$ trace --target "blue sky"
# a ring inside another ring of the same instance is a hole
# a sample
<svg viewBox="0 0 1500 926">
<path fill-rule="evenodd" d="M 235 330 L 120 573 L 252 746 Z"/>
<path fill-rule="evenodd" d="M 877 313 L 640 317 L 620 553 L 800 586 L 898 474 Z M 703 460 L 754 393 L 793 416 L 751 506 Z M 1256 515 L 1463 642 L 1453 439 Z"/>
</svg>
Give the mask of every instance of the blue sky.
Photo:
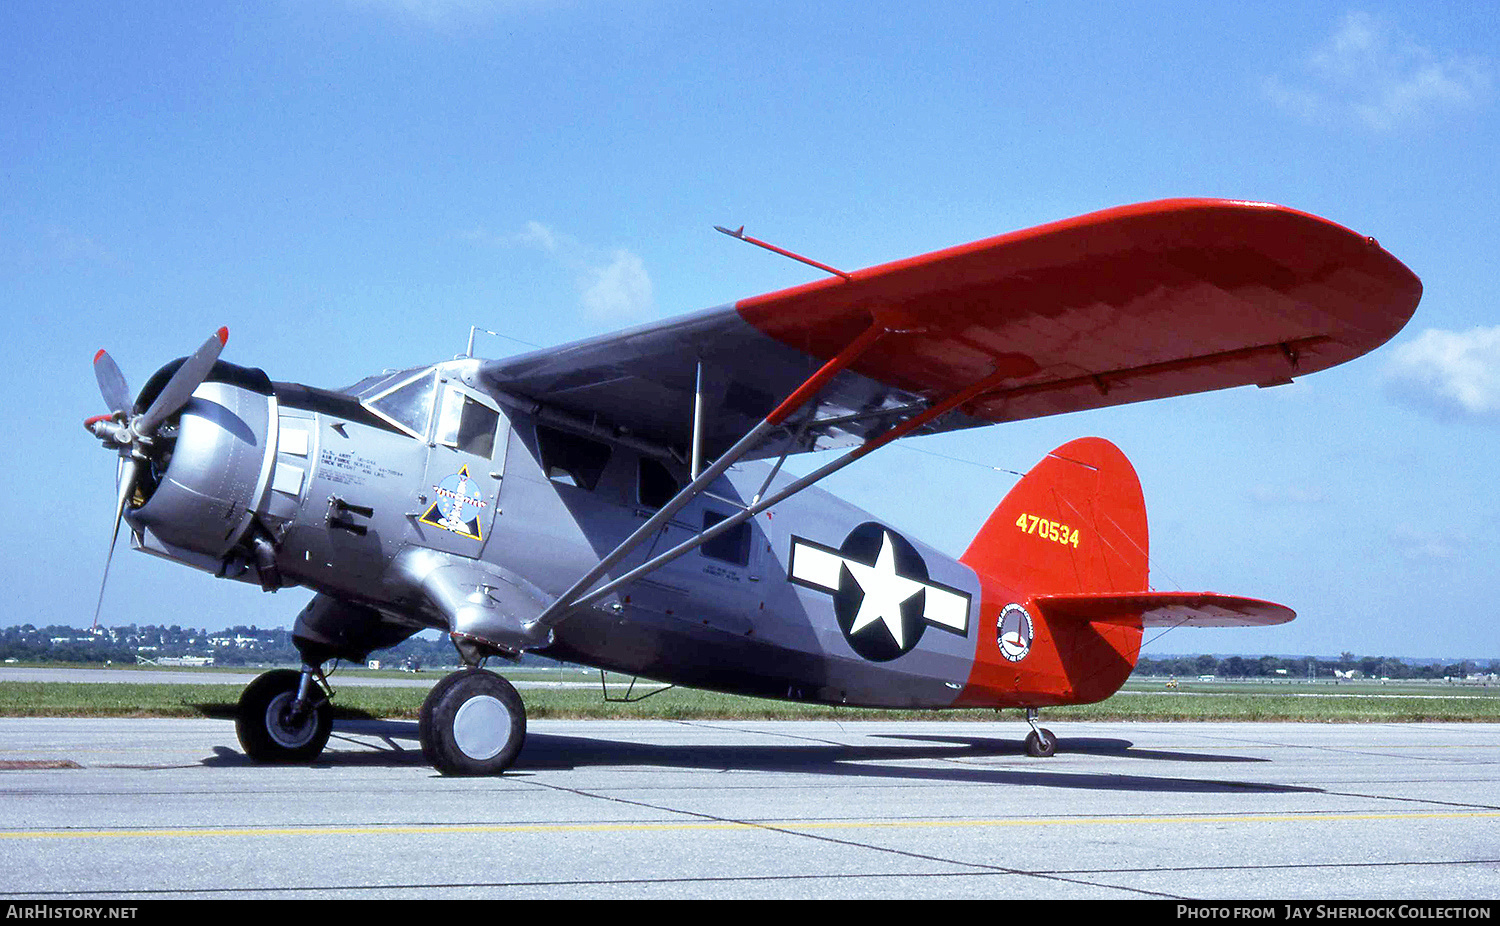
<svg viewBox="0 0 1500 926">
<path fill-rule="evenodd" d="M 580 0 L 276 0 L 255 4 L 11 2 L 0 5 L 0 298 L 8 318 L 2 427 L 12 439 L 0 550 L 16 622 L 88 624 L 108 543 L 114 464 L 78 422 L 103 410 L 89 362 L 101 345 L 118 359 L 133 387 L 224 323 L 232 332 L 225 359 L 266 369 L 274 378 L 327 386 L 460 353 L 473 323 L 513 338 L 479 337 L 480 354 L 555 344 L 804 282 L 817 272 L 712 233 L 723 223 L 849 270 L 1123 203 L 1180 195 L 1279 201 L 1372 235 L 1422 277 L 1427 292 L 1414 320 L 1390 345 L 1357 361 L 1277 390 L 1246 389 L 1034 421 L 896 445 L 837 475 L 831 489 L 956 555 L 1015 479 L 1054 445 L 1090 433 L 1115 440 L 1138 466 L 1151 515 L 1154 586 L 1261 596 L 1294 607 L 1300 619 L 1280 629 L 1169 632 L 1146 651 L 1500 657 L 1500 494 L 1491 471 L 1500 430 L 1500 321 L 1495 310 L 1499 21 L 1488 4 L 1141 4 L 584 2 Z M 308 596 L 292 589 L 273 596 L 123 550 L 112 573 L 103 622 L 287 626 Z"/>
</svg>

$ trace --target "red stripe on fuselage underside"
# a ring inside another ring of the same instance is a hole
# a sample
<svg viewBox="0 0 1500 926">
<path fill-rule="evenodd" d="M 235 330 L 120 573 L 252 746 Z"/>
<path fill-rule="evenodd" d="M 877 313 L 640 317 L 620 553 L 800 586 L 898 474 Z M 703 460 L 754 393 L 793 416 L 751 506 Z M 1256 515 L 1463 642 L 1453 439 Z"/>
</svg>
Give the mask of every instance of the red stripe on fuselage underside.
<svg viewBox="0 0 1500 926">
<path fill-rule="evenodd" d="M 888 264 L 740 301 L 735 308 L 750 325 L 789 346 L 825 360 L 836 355 L 880 316 L 893 330 L 850 367 L 880 382 L 934 398 L 952 394 L 1000 370 L 1014 370 L 1011 379 L 963 409 L 989 421 L 1013 420 L 1247 384 L 1276 382 L 1352 359 L 1386 341 L 1411 318 L 1422 288 L 1410 271 L 1371 240 L 1323 219 L 1277 206 L 1213 200 L 1174 200 L 1116 208 Z"/>
</svg>

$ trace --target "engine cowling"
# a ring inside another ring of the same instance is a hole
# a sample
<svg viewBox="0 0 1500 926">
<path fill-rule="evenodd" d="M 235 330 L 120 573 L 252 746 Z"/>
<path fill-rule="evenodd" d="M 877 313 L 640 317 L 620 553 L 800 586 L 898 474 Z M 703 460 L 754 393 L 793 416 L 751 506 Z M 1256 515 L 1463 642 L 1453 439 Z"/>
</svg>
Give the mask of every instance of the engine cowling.
<svg viewBox="0 0 1500 926">
<path fill-rule="evenodd" d="M 140 547 L 146 551 L 223 574 L 231 561 L 253 563 L 255 511 L 264 496 L 274 459 L 274 389 L 265 372 L 219 361 L 177 414 L 167 421 L 154 436 L 125 511 L 125 520 L 137 534 Z M 148 406 L 181 364 L 174 361 L 149 379 L 136 401 L 137 410 Z"/>
</svg>

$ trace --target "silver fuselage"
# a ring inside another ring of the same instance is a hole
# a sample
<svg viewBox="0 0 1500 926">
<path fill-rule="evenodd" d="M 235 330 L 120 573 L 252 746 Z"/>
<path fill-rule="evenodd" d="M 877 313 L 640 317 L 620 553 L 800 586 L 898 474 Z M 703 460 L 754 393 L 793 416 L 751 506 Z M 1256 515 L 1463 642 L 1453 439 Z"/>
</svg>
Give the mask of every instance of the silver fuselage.
<svg viewBox="0 0 1500 926">
<path fill-rule="evenodd" d="M 217 377 L 201 386 L 179 419 L 176 449 L 142 505 L 126 511 L 138 548 L 269 589 L 300 584 L 320 593 L 299 622 L 299 632 L 326 642 L 329 655 L 355 656 L 426 628 L 485 636 L 563 659 L 691 686 L 800 700 L 887 706 L 945 706 L 968 680 L 975 654 L 980 583 L 970 568 L 881 524 L 875 517 L 818 489 L 808 489 L 563 619 L 542 638 L 526 639 L 519 630 L 654 513 L 687 479 L 686 466 L 641 440 L 588 432 L 587 423 L 548 419 L 515 397 L 494 394 L 479 381 L 476 361 L 460 360 L 382 377 L 340 393 L 313 390 L 252 375 Z M 853 543 L 863 524 L 865 535 L 892 535 L 910 565 L 925 573 L 927 599 L 952 605 L 940 624 L 908 611 L 904 634 L 893 616 L 860 629 L 863 634 L 901 638 L 900 660 L 851 649 L 847 607 L 842 628 L 836 615 L 839 547 Z M 762 462 L 739 463 L 676 514 L 654 539 L 611 571 L 617 575 L 693 536 L 792 479 Z M 795 550 L 833 566 L 811 581 L 794 574 Z"/>
</svg>

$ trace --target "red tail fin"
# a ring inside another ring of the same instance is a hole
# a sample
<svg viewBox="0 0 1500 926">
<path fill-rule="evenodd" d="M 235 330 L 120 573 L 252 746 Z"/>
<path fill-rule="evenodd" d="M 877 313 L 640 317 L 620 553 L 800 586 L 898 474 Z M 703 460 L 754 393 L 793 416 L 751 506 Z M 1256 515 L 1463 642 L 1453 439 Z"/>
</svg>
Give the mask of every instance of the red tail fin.
<svg viewBox="0 0 1500 926">
<path fill-rule="evenodd" d="M 1032 594 L 1142 591 L 1148 587 L 1148 531 L 1143 497 L 1136 473 L 1124 454 L 1110 442 L 1099 438 L 1081 438 L 1059 447 L 1031 469 L 1004 499 L 964 553 L 962 561 L 980 573 L 1002 577 Z"/>
<path fill-rule="evenodd" d="M 1139 651 L 1141 633 L 1139 621 L 1050 620 L 1032 600 L 1035 596 L 1144 591 L 1148 588 L 1148 531 L 1143 495 L 1134 469 L 1118 447 L 1100 438 L 1082 438 L 1061 446 L 1041 461 L 1010 491 L 960 559 L 978 574 L 983 592 L 981 634 L 970 681 L 961 700 L 966 703 L 1038 705 L 1099 700 L 1112 694 L 1130 673 Z"/>
</svg>

